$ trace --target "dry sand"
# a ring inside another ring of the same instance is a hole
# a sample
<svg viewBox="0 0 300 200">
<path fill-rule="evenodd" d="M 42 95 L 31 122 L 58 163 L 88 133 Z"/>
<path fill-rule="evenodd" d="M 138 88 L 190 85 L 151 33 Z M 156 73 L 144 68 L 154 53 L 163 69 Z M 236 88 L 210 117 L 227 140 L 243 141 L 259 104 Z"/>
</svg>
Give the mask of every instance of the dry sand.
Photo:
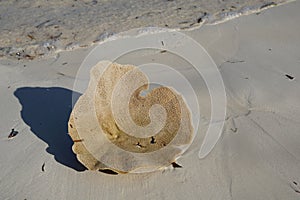
<svg viewBox="0 0 300 200">
<path fill-rule="evenodd" d="M 1 92 L 0 117 L 0 199 L 204 199 L 300 199 L 300 87 L 298 77 L 300 77 L 300 26 L 298 22 L 300 18 L 300 2 L 296 1 L 282 6 L 263 11 L 260 13 L 242 17 L 217 25 L 207 25 L 193 31 L 185 32 L 203 45 L 218 65 L 224 81 L 228 99 L 226 124 L 221 138 L 211 153 L 204 159 L 198 159 L 198 153 L 203 135 L 198 134 L 190 148 L 177 162 L 184 168 L 171 168 L 161 171 L 144 174 L 120 175 L 115 176 L 103 173 L 84 170 L 71 150 L 72 142 L 67 133 L 67 123 L 71 108 L 72 87 L 77 70 L 82 61 L 91 49 L 82 49 L 77 51 L 61 53 L 59 58 L 32 62 L 5 60 L 1 60 L 0 83 Z M 7 138 L 12 128 L 19 132 L 14 138 Z M 136 59 L 143 59 L 142 55 Z M 204 118 L 208 112 L 204 111 Z"/>
</svg>

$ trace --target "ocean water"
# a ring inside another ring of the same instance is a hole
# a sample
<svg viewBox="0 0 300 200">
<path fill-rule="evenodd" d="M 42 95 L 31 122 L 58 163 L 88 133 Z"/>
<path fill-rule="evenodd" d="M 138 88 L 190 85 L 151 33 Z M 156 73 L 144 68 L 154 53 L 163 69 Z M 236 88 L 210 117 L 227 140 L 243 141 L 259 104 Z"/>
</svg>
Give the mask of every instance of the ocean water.
<svg viewBox="0 0 300 200">
<path fill-rule="evenodd" d="M 251 12 L 270 7 L 286 2 L 286 0 L 276 0 L 271 2 L 266 0 L 156 0 L 25 0 L 0 0 L 0 58 L 31 59 L 50 56 L 54 56 L 61 51 L 70 50 L 87 47 L 96 44 L 117 33 L 135 28 L 152 27 L 161 27 L 173 29 L 191 29 L 200 26 L 205 23 L 216 23 Z"/>
</svg>

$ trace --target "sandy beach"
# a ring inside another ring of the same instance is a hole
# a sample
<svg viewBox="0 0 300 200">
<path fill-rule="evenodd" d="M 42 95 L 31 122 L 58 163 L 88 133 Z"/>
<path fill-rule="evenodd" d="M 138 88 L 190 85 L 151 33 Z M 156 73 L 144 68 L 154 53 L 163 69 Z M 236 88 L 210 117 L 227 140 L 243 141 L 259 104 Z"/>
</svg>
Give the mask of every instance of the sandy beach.
<svg viewBox="0 0 300 200">
<path fill-rule="evenodd" d="M 208 126 L 207 122 L 212 112 L 210 98 L 204 80 L 195 90 L 200 100 L 202 123 L 199 124 L 198 132 L 190 147 L 177 161 L 181 168 L 168 167 L 162 170 L 148 173 L 113 175 L 101 172 L 87 170 L 77 159 L 72 150 L 73 142 L 68 134 L 68 122 L 72 108 L 72 96 L 80 96 L 84 90 L 74 90 L 74 83 L 78 76 L 78 71 L 84 59 L 90 55 L 95 46 L 68 51 L 59 50 L 54 56 L 34 59 L 14 59 L 4 53 L 0 63 L 0 152 L 0 199 L 50 199 L 167 199 L 221 199 L 262 199 L 300 199 L 300 86 L 299 82 L 300 72 L 300 26 L 298 22 L 300 18 L 300 1 L 295 1 L 216 24 L 206 24 L 192 30 L 179 30 L 203 46 L 217 66 L 225 86 L 227 111 L 221 136 L 212 150 L 205 158 L 200 159 L 198 154 Z M 173 58 L 171 54 L 160 51 L 142 52 L 142 51 L 117 61 L 122 64 L 139 64 L 155 58 L 155 62 L 162 62 L 187 72 L 191 69 Z M 14 137 L 8 138 L 10 133 L 16 133 Z M 66 38 L 62 47 L 69 42 Z M 136 24 L 130 28 L 135 28 L 141 25 Z M 8 47 L 12 43 L 7 42 Z M 79 37 L 85 38 L 84 34 Z M 192 48 L 188 51 L 193 52 Z"/>
</svg>

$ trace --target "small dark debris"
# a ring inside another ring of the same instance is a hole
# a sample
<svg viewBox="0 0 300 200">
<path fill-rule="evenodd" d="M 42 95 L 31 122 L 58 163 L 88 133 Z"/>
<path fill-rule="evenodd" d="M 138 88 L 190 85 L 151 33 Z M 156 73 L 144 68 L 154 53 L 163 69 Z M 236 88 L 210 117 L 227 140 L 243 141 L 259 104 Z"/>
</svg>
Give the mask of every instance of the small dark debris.
<svg viewBox="0 0 300 200">
<path fill-rule="evenodd" d="M 99 170 L 99 172 L 100 172 L 112 175 L 118 175 L 118 173 L 112 170 L 108 169 L 102 169 L 104 170 Z"/>
<path fill-rule="evenodd" d="M 168 24 L 165 24 L 165 27 L 169 27 Z"/>
<path fill-rule="evenodd" d="M 260 9 L 263 9 L 271 6 L 275 6 L 278 5 L 274 2 L 269 2 L 271 3 L 267 3 L 261 6 Z"/>
<path fill-rule="evenodd" d="M 157 143 L 156 142 L 155 138 L 152 136 L 151 139 L 150 143 L 153 144 Z"/>
<path fill-rule="evenodd" d="M 183 8 L 180 7 L 178 8 L 175 9 L 177 10 L 181 10 Z"/>
<path fill-rule="evenodd" d="M 270 48 L 267 50 L 272 51 L 272 49 Z"/>
<path fill-rule="evenodd" d="M 12 87 L 10 86 L 7 87 L 8 89 Z"/>
<path fill-rule="evenodd" d="M 61 64 L 64 65 L 68 64 L 69 63 L 65 62 L 63 63 Z"/>
<path fill-rule="evenodd" d="M 293 181 L 293 184 L 297 185 L 299 184 L 295 181 Z"/>
<path fill-rule="evenodd" d="M 160 51 L 160 53 L 166 53 L 167 51 L 168 50 L 164 50 Z"/>
<path fill-rule="evenodd" d="M 115 123 L 115 127 L 116 127 L 118 131 L 121 131 L 118 125 Z"/>
<path fill-rule="evenodd" d="M 70 127 L 73 128 L 72 124 L 70 124 Z"/>
<path fill-rule="evenodd" d="M 84 139 L 80 139 L 76 140 L 73 140 L 73 142 L 82 142 L 83 140 Z"/>
<path fill-rule="evenodd" d="M 30 60 L 32 60 L 36 57 L 34 56 L 33 56 L 26 54 L 24 57 Z"/>
<path fill-rule="evenodd" d="M 62 32 L 60 33 L 59 34 L 54 36 L 50 36 L 50 39 L 56 39 L 60 37 L 63 33 Z"/>
<path fill-rule="evenodd" d="M 293 76 L 286 74 L 285 75 L 288 79 L 293 80 L 295 78 Z"/>
<path fill-rule="evenodd" d="M 23 67 L 26 67 L 26 65 L 23 65 Z"/>
<path fill-rule="evenodd" d="M 183 167 L 175 162 L 173 162 L 172 165 L 173 168 L 181 168 Z"/>
<path fill-rule="evenodd" d="M 161 42 L 162 46 L 164 46 L 164 42 L 162 40 Z"/>
<path fill-rule="evenodd" d="M 136 16 L 135 19 L 138 19 L 140 17 Z"/>
<path fill-rule="evenodd" d="M 26 36 L 28 37 L 32 40 L 35 40 L 35 37 L 33 35 L 29 34 Z"/>
<path fill-rule="evenodd" d="M 43 22 L 36 26 L 36 28 L 40 28 L 46 24 L 47 23 L 51 21 L 52 20 L 47 20 Z"/>
<path fill-rule="evenodd" d="M 144 147 L 138 142 L 136 145 L 137 147 L 142 148 Z"/>
<path fill-rule="evenodd" d="M 60 72 L 57 72 L 58 75 L 65 76 L 65 74 Z"/>
<path fill-rule="evenodd" d="M 236 133 L 238 129 L 236 128 L 231 128 L 230 130 L 235 133 Z"/>
<path fill-rule="evenodd" d="M 181 22 L 177 23 L 179 24 L 186 24 L 190 22 L 188 21 L 183 21 Z"/>
<path fill-rule="evenodd" d="M 14 130 L 15 129 L 12 129 L 10 134 L 9 134 L 8 138 L 12 138 L 16 136 L 19 132 Z"/>
<path fill-rule="evenodd" d="M 295 185 L 291 185 L 293 190 L 297 193 L 300 193 L 300 191 L 298 187 L 298 183 L 295 181 L 291 182 Z"/>
<path fill-rule="evenodd" d="M 246 77 L 244 78 L 248 80 L 250 78 Z"/>
<path fill-rule="evenodd" d="M 43 163 L 42 168 L 43 173 L 45 170 L 45 163 Z"/>
<path fill-rule="evenodd" d="M 203 20 L 208 14 L 209 13 L 205 12 L 204 13 L 202 16 L 197 19 L 197 23 L 199 23 L 203 22 Z"/>
<path fill-rule="evenodd" d="M 246 61 L 242 60 L 239 60 L 233 61 L 229 60 L 225 62 L 229 63 L 233 63 L 231 64 L 238 63 L 242 63 Z"/>
</svg>

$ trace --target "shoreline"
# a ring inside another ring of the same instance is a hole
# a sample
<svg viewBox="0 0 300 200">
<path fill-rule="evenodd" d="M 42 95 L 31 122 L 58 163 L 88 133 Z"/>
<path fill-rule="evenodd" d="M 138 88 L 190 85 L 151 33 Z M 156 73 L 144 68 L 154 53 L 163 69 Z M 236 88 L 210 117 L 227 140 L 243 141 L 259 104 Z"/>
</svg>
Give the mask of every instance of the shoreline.
<svg viewBox="0 0 300 200">
<path fill-rule="evenodd" d="M 90 31 L 86 30 L 80 30 L 88 32 L 79 37 L 80 34 L 70 30 L 58 21 L 58 22 L 51 20 L 45 20 L 40 23 L 35 22 L 35 28 L 25 27 L 22 34 L 17 33 L 15 30 L 2 30 L 2 35 L 12 35 L 0 40 L 0 59 L 14 59 L 18 60 L 22 59 L 26 60 L 45 59 L 57 56 L 60 52 L 71 51 L 82 48 L 88 48 L 96 45 L 131 29 L 142 29 L 140 27 L 144 27 L 145 31 L 153 26 L 152 22 L 145 18 L 143 22 L 138 22 L 131 24 L 124 24 L 124 28 L 120 29 L 113 26 L 109 30 L 105 22 L 103 26 Z M 182 21 L 170 20 L 175 24 L 166 26 L 156 22 L 158 26 L 157 27 L 165 28 L 176 31 L 189 31 L 198 29 L 203 25 L 216 25 L 240 17 L 255 13 L 258 13 L 270 8 L 280 6 L 294 1 L 292 0 L 284 1 L 262 3 L 254 5 L 244 6 L 240 8 L 233 6 L 228 10 L 224 9 L 215 13 L 200 12 L 199 16 L 192 19 L 177 19 Z M 4 21 L 1 23 L 11 23 L 8 21 Z M 15 40 L 15 42 L 11 42 L 11 40 Z M 179 6 L 178 9 L 182 10 Z"/>
</svg>

